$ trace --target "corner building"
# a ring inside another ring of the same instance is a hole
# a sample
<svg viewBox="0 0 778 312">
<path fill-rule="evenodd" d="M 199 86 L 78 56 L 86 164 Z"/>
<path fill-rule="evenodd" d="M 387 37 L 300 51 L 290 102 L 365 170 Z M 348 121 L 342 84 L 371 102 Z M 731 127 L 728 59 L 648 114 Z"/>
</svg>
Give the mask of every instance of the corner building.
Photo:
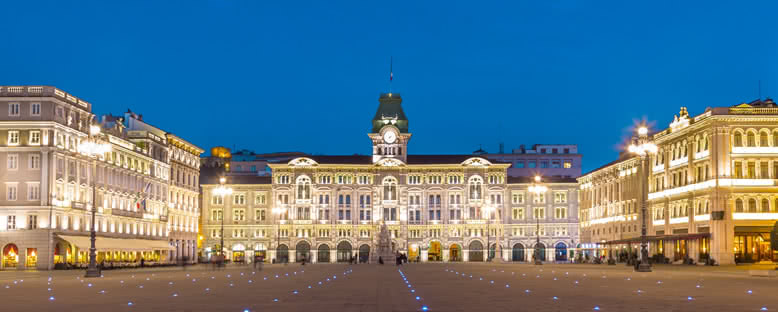
<svg viewBox="0 0 778 312">
<path fill-rule="evenodd" d="M 638 157 L 628 156 L 584 175 L 579 179 L 582 201 L 581 219 L 582 239 L 586 243 L 600 244 L 598 248 L 613 252 L 631 245 L 635 250 L 640 240 L 640 206 L 642 198 L 639 185 L 648 182 L 648 230 L 650 245 L 649 254 L 666 256 L 671 261 L 692 260 L 702 262 L 710 258 L 721 264 L 748 262 L 772 262 L 778 258 L 770 248 L 770 232 L 778 218 L 778 189 L 775 184 L 778 177 L 778 107 L 772 100 L 768 99 L 726 107 L 709 108 L 697 116 L 690 116 L 684 106 L 667 128 L 650 135 L 658 149 L 657 154 L 649 157 L 650 168 L 643 172 Z"/>
<path fill-rule="evenodd" d="M 94 114 L 90 103 L 52 86 L 0 86 L 0 215 L 0 246 L 2 253 L 0 268 L 4 270 L 85 267 L 89 260 L 91 217 L 92 209 L 96 209 L 96 239 L 97 261 L 118 266 L 134 266 L 143 258 L 147 264 L 170 262 L 175 256 L 176 247 L 172 242 L 169 219 L 179 211 L 169 200 L 171 166 L 176 169 L 178 158 L 169 151 L 183 144 L 163 131 L 142 121 L 142 117 L 129 111 L 121 116 L 106 115 L 99 118 Z M 88 156 L 78 147 L 88 139 L 91 124 L 101 124 L 102 131 L 97 136 L 102 143 L 110 145 L 111 150 L 94 158 Z M 194 242 L 196 238 L 199 210 L 196 206 L 188 207 L 189 227 L 179 228 Z M 197 183 L 200 149 L 189 146 L 194 183 Z M 197 185 L 187 188 L 196 193 Z"/>
<path fill-rule="evenodd" d="M 250 260 L 255 255 L 263 255 L 267 261 L 347 262 L 352 256 L 362 262 L 370 262 L 370 252 L 376 249 L 380 224 L 387 224 L 395 251 L 407 254 L 411 261 L 480 261 L 498 257 L 506 261 L 530 261 L 539 224 L 542 255 L 544 261 L 568 261 L 574 254 L 578 241 L 577 182 L 573 179 L 558 178 L 544 181 L 549 191 L 538 196 L 528 193 L 531 178 L 509 178 L 506 173 L 511 164 L 491 161 L 476 155 L 409 155 L 408 143 L 412 137 L 399 93 L 381 94 L 369 137 L 372 144 L 371 155 L 327 156 L 302 156 L 283 163 L 270 163 L 272 177 L 227 176 L 226 186 L 233 188 L 233 194 L 224 197 L 214 194 L 217 181 L 203 181 L 203 233 L 208 236 L 203 253 L 209 256 L 219 251 L 220 235 L 224 234 L 224 253 L 234 261 Z"/>
</svg>

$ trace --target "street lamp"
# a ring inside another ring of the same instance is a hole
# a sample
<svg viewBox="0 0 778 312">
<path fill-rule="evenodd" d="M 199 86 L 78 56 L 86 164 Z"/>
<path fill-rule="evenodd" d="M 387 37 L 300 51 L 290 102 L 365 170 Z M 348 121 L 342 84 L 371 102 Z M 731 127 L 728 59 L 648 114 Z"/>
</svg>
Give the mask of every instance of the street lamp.
<svg viewBox="0 0 778 312">
<path fill-rule="evenodd" d="M 648 259 L 647 240 L 647 222 L 646 218 L 647 212 L 648 190 L 648 154 L 656 154 L 657 150 L 657 146 L 648 138 L 648 129 L 642 126 L 637 129 L 638 136 L 632 138 L 632 141 L 628 148 L 629 152 L 636 154 L 641 158 L 641 171 L 644 175 L 641 179 L 641 227 L 641 260 L 637 270 L 639 272 L 652 272 Z"/>
<path fill-rule="evenodd" d="M 536 206 L 534 213 L 533 214 L 536 220 L 536 244 L 534 250 L 535 255 L 534 264 L 537 265 L 543 265 L 540 257 L 541 256 L 539 247 L 540 243 L 539 220 L 538 214 L 539 210 Z M 541 176 L 535 176 L 534 181 L 530 187 L 529 186 L 529 191 L 534 194 L 535 201 L 540 195 L 545 193 L 548 189 L 547 187 L 541 184 Z"/>
<path fill-rule="evenodd" d="M 495 210 L 494 209 L 491 205 L 487 205 L 483 207 L 483 213 L 485 214 L 485 218 L 484 218 L 487 225 L 487 261 L 491 261 L 492 255 L 491 255 L 490 234 L 490 222 L 491 212 Z"/>
<path fill-rule="evenodd" d="M 276 238 L 277 236 L 276 253 L 275 257 L 277 263 L 280 263 L 280 261 L 278 253 L 278 248 L 280 245 L 280 216 L 287 212 L 287 208 L 282 204 L 280 200 L 277 203 L 276 207 L 272 208 L 272 213 L 277 216 L 278 221 Z"/>
<path fill-rule="evenodd" d="M 92 187 L 93 185 L 91 212 L 90 247 L 89 262 L 85 277 L 101 277 L 101 272 L 96 263 L 96 249 L 95 245 L 96 237 L 95 223 L 96 219 L 96 185 L 97 161 L 100 155 L 104 155 L 111 150 L 111 144 L 100 142 L 98 136 L 101 131 L 100 127 L 97 125 L 91 125 L 88 139 L 80 144 L 78 147 L 79 152 L 92 158 L 93 164 Z"/>
<path fill-rule="evenodd" d="M 231 195 L 234 189 L 225 186 L 226 178 L 224 177 L 219 178 L 220 186 L 215 189 L 214 192 L 217 196 L 222 196 L 222 207 L 225 207 L 225 200 L 226 196 Z M 225 212 L 223 208 L 220 217 L 221 221 L 221 225 L 220 246 L 222 259 L 224 259 L 224 218 Z"/>
</svg>

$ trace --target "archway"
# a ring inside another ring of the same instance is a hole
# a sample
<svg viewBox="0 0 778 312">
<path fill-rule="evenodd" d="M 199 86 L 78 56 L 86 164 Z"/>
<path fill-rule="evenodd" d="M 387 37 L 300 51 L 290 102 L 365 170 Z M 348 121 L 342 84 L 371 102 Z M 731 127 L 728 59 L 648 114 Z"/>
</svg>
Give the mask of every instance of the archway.
<svg viewBox="0 0 778 312">
<path fill-rule="evenodd" d="M 299 241 L 295 248 L 296 254 L 295 258 L 297 263 L 298 262 L 302 262 L 304 260 L 309 263 L 310 253 L 310 245 L 308 242 L 304 241 Z"/>
<path fill-rule="evenodd" d="M 289 247 L 284 244 L 282 244 L 277 247 L 277 262 L 280 263 L 287 263 L 289 260 L 288 248 Z"/>
<path fill-rule="evenodd" d="M 457 244 L 452 244 L 449 248 L 449 261 L 453 262 L 457 262 L 462 261 L 462 248 Z"/>
<path fill-rule="evenodd" d="M 430 246 L 428 250 L 428 261 L 442 261 L 442 252 L 441 243 L 437 241 L 430 241 Z"/>
<path fill-rule="evenodd" d="M 254 249 L 254 255 L 255 261 L 262 262 L 264 262 L 267 257 L 266 247 L 265 245 L 261 243 L 256 243 Z"/>
<path fill-rule="evenodd" d="M 358 253 L 359 251 L 359 262 L 362 263 L 367 263 L 369 260 L 370 250 L 370 246 L 366 244 L 364 244 L 359 247 Z"/>
<path fill-rule="evenodd" d="M 14 244 L 10 243 L 5 246 L 2 251 L 2 255 L 3 267 L 8 268 L 17 267 L 19 259 L 19 251 L 18 247 Z"/>
<path fill-rule="evenodd" d="M 469 261 L 476 262 L 480 262 L 484 261 L 483 256 L 483 244 L 479 241 L 472 241 L 469 246 Z"/>
<path fill-rule="evenodd" d="M 546 261 L 546 256 L 545 245 L 542 243 L 538 243 L 540 244 L 536 244 L 533 257 L 538 259 L 541 261 Z"/>
<path fill-rule="evenodd" d="M 318 248 L 317 258 L 317 262 L 324 263 L 329 263 L 330 261 L 330 247 L 326 244 L 321 244 Z"/>
<path fill-rule="evenodd" d="M 351 260 L 352 252 L 352 247 L 350 243 L 346 241 L 341 241 L 337 246 L 337 262 L 348 262 Z"/>
<path fill-rule="evenodd" d="M 556 244 L 555 249 L 555 261 L 567 261 L 568 256 L 567 255 L 567 247 L 565 243 L 561 242 L 560 242 Z"/>
<path fill-rule="evenodd" d="M 516 243 L 513 247 L 512 252 L 512 261 L 516 261 L 523 262 L 525 259 L 525 252 L 523 244 L 519 243 Z"/>
<path fill-rule="evenodd" d="M 494 243 L 489 246 L 489 253 L 487 259 L 490 261 L 494 259 L 496 255 L 496 243 Z"/>
</svg>

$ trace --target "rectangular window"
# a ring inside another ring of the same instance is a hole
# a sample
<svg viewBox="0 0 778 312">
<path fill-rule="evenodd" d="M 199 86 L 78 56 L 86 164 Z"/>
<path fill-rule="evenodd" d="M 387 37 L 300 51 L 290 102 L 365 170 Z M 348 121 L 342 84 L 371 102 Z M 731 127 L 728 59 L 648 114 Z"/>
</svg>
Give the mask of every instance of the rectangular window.
<svg viewBox="0 0 778 312">
<path fill-rule="evenodd" d="M 266 204 L 266 195 L 264 194 L 257 194 L 255 197 L 255 204 L 258 205 L 262 205 Z"/>
<path fill-rule="evenodd" d="M 769 179 L 769 169 L 768 162 L 761 162 L 760 165 L 760 178 L 763 179 Z"/>
<path fill-rule="evenodd" d="M 234 209 L 233 212 L 233 221 L 244 221 L 245 219 L 245 209 Z"/>
<path fill-rule="evenodd" d="M 27 192 L 28 196 L 28 200 L 34 201 L 35 200 L 40 200 L 40 184 L 38 183 L 30 183 L 32 184 L 28 184 L 28 188 Z"/>
<path fill-rule="evenodd" d="M 549 163 L 547 162 L 549 161 L 544 160 L 542 161 L 541 162 L 541 168 L 548 168 Z"/>
<path fill-rule="evenodd" d="M 19 131 L 8 131 L 8 135 L 7 142 L 8 145 L 19 145 Z"/>
<path fill-rule="evenodd" d="M 8 216 L 7 217 L 7 230 L 12 230 L 16 229 L 16 218 L 14 215 L 10 215 Z"/>
<path fill-rule="evenodd" d="M 528 161 L 528 168 L 536 168 L 536 162 L 535 160 L 532 160 Z"/>
<path fill-rule="evenodd" d="M 30 145 L 40 145 L 41 143 L 41 132 L 39 131 L 30 131 L 29 144 Z"/>
<path fill-rule="evenodd" d="M 516 161 L 514 164 L 515 167 L 518 168 L 524 168 L 525 166 L 525 165 L 524 161 Z"/>
<path fill-rule="evenodd" d="M 19 116 L 20 114 L 20 104 L 18 103 L 9 103 L 9 116 Z"/>
<path fill-rule="evenodd" d="M 734 174 L 736 178 L 742 178 L 743 176 L 742 163 L 740 162 L 735 162 L 735 170 Z"/>
<path fill-rule="evenodd" d="M 561 168 L 561 161 L 557 160 L 553 160 L 552 163 L 552 168 Z"/>
<path fill-rule="evenodd" d="M 572 161 L 570 160 L 565 160 L 563 166 L 563 167 L 567 169 L 572 168 Z"/>
<path fill-rule="evenodd" d="M 31 113 L 30 111 L 31 116 L 40 116 L 41 108 L 41 103 L 32 103 L 31 106 Z"/>
<path fill-rule="evenodd" d="M 17 200 L 18 193 L 17 184 L 15 183 L 9 183 L 5 185 L 7 190 L 6 195 L 6 200 L 10 201 L 14 201 Z"/>
<path fill-rule="evenodd" d="M 233 204 L 238 205 L 245 205 L 246 201 L 245 200 L 245 194 L 237 194 L 233 196 L 233 200 L 234 200 Z"/>
<path fill-rule="evenodd" d="M 28 229 L 37 229 L 38 227 L 38 216 L 36 215 L 29 215 L 28 218 Z"/>
<path fill-rule="evenodd" d="M 15 154 L 8 154 L 7 157 L 7 168 L 10 170 L 17 170 L 18 168 L 19 163 L 18 162 L 19 156 Z"/>
</svg>

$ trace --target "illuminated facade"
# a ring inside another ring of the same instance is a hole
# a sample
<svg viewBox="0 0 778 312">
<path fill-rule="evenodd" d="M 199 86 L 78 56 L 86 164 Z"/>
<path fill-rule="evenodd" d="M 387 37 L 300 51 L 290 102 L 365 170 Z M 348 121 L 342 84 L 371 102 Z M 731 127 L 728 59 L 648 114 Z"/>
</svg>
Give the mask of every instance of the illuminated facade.
<svg viewBox="0 0 778 312">
<path fill-rule="evenodd" d="M 92 112 L 91 104 L 53 87 L 43 86 L 6 87 L 0 88 L 0 160 L 4 168 L 0 173 L 0 240 L 3 269 L 82 267 L 88 262 L 89 234 L 92 222 L 91 212 L 96 203 L 96 222 L 98 262 L 115 263 L 138 262 L 142 257 L 149 263 L 168 262 L 176 246 L 171 246 L 168 220 L 171 204 L 169 197 L 171 164 L 168 139 L 165 132 L 143 122 L 142 117 L 128 111 L 124 116 L 104 116 L 98 119 Z M 89 127 L 93 122 L 101 124 L 102 132 L 96 137 L 111 147 L 110 151 L 99 156 L 95 161 L 78 148 L 89 137 Z M 199 167 L 199 155 L 192 163 Z M 93 197 L 93 185 L 97 189 Z"/>
<path fill-rule="evenodd" d="M 224 220 L 224 252 L 232 261 L 251 260 L 256 254 L 269 261 L 345 262 L 352 257 L 367 262 L 377 243 L 377 233 L 382 222 L 388 225 L 394 251 L 408 254 L 410 261 L 482 261 L 500 256 L 504 261 L 529 261 L 536 241 L 536 215 L 538 219 L 544 261 L 568 261 L 578 242 L 577 182 L 573 179 L 556 178 L 544 180 L 549 191 L 536 197 L 528 191 L 530 178 L 509 178 L 507 172 L 511 164 L 491 161 L 477 155 L 414 155 L 409 153 L 408 144 L 411 137 L 399 94 L 382 94 L 369 135 L 372 149 L 370 155 L 328 156 L 301 156 L 282 163 L 270 163 L 272 177 L 228 175 L 226 185 L 234 190 L 230 196 L 214 194 L 218 179 L 203 182 L 203 232 L 206 237 L 204 255 L 218 253 Z"/>
<path fill-rule="evenodd" d="M 641 181 L 642 174 L 638 158 L 626 158 L 580 177 L 582 241 L 590 243 L 602 243 L 608 250 L 623 244 L 634 245 L 640 230 L 615 231 L 625 228 L 634 229 L 639 217 L 640 191 L 634 186 L 641 182 L 649 182 L 649 232 L 651 244 L 650 254 L 661 254 L 673 261 L 690 259 L 701 262 L 709 258 L 721 263 L 774 261 L 776 257 L 769 248 L 770 232 L 778 217 L 778 194 L 775 182 L 778 174 L 778 106 L 770 99 L 732 106 L 711 108 L 692 118 L 684 107 L 667 129 L 657 132 L 651 136 L 658 148 L 658 153 L 650 156 L 650 175 L 647 181 Z"/>
</svg>

